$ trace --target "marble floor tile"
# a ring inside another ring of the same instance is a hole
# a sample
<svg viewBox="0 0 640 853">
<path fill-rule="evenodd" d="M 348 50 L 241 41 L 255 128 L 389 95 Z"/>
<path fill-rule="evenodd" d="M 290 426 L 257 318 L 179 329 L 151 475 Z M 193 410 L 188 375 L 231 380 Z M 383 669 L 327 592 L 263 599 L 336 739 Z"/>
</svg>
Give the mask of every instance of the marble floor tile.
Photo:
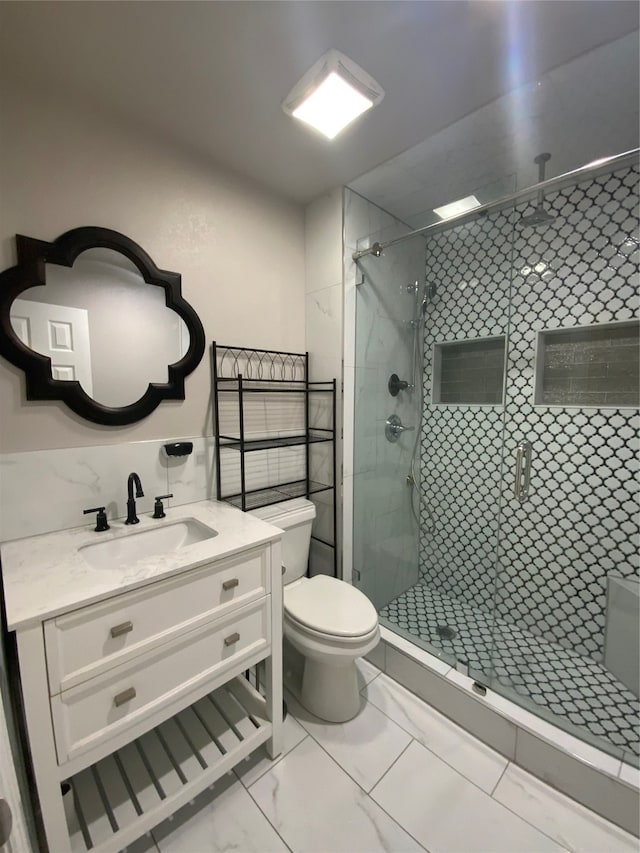
<svg viewBox="0 0 640 853">
<path fill-rule="evenodd" d="M 382 674 L 369 684 L 363 694 L 372 703 L 410 734 L 460 773 L 487 792 L 491 793 L 508 763 L 505 758 L 433 709 L 420 699 L 387 676 Z"/>
<path fill-rule="evenodd" d="M 221 853 L 225 851 L 241 851 L 245 853 L 286 853 L 288 849 L 252 799 L 245 788 L 233 774 L 227 774 L 212 787 L 195 798 L 193 802 L 181 809 L 170 819 L 166 820 L 153 830 L 153 836 L 161 853 Z"/>
<path fill-rule="evenodd" d="M 556 840 L 559 844 L 576 853 L 637 853 L 639 846 L 637 839 L 542 782 L 513 764 L 507 768 L 494 793 L 494 798 Z"/>
<path fill-rule="evenodd" d="M 233 769 L 236 774 L 247 788 L 307 736 L 307 732 L 297 721 L 290 712 L 284 720 L 283 729 L 283 749 L 281 755 L 274 759 L 270 759 L 264 745 L 259 748 Z"/>
<path fill-rule="evenodd" d="M 249 792 L 287 845 L 296 853 L 376 853 L 380 851 L 422 851 L 420 845 L 380 808 L 322 749 L 312 738 L 307 738 L 250 787 Z"/>
<path fill-rule="evenodd" d="M 637 839 L 510 763 L 368 663 L 360 670 L 362 707 L 358 717 L 344 724 L 329 724 L 312 716 L 288 693 L 289 713 L 285 723 L 283 755 L 271 762 L 262 748 L 176 814 L 127 849 L 127 853 L 287 853 L 365 853 L 413 851 L 436 853 L 627 853 L 639 850 Z"/>
<path fill-rule="evenodd" d="M 371 793 L 372 798 L 431 853 L 535 853 L 560 853 L 563 848 L 485 793 L 450 767 L 420 744 L 414 741 Z"/>
<path fill-rule="evenodd" d="M 356 717 L 344 723 L 331 723 L 318 719 L 294 700 L 290 704 L 291 711 L 303 727 L 360 786 L 367 791 L 371 790 L 411 741 L 411 736 L 377 708 L 362 697 L 360 711 Z"/>
</svg>

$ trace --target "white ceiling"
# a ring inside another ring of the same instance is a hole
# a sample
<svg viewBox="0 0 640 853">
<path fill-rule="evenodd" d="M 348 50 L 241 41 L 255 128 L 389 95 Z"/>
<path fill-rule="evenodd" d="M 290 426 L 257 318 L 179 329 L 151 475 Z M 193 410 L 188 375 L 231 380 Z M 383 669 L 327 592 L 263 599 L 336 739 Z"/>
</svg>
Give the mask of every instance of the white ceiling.
<svg viewBox="0 0 640 853">
<path fill-rule="evenodd" d="M 306 203 L 334 186 L 344 184 L 419 143 L 510 90 L 592 49 L 638 28 L 639 4 L 615 0 L 525 0 L 510 2 L 450 0 L 416 2 L 352 0 L 189 2 L 1 2 L 0 7 L 0 76 L 33 85 L 74 102 L 81 108 L 101 111 L 137 124 L 201 157 L 252 178 L 290 199 Z M 295 82 L 331 46 L 354 59 L 385 88 L 386 99 L 331 143 L 285 115 L 279 105 Z"/>
</svg>

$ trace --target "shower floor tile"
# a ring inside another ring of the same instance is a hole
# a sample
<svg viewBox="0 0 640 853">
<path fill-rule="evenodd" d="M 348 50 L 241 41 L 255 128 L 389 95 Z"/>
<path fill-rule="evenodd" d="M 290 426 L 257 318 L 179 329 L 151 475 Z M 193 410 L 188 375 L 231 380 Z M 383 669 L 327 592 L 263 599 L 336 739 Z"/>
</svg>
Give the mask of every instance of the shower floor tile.
<svg viewBox="0 0 640 853">
<path fill-rule="evenodd" d="M 640 755 L 640 700 L 598 662 L 537 636 L 483 610 L 442 594 L 423 583 L 418 583 L 379 611 L 382 622 L 392 629 L 398 627 L 457 660 L 468 664 L 472 676 L 493 679 L 513 693 L 554 714 L 561 725 L 563 720 L 627 752 L 626 761 L 635 756 L 636 764 Z"/>
</svg>

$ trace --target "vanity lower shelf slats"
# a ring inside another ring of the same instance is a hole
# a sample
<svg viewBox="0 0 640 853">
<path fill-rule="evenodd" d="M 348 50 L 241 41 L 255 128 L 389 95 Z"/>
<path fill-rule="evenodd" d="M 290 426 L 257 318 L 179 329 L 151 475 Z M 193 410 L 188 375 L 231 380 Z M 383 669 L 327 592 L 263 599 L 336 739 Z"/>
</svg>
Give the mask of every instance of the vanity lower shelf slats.
<svg viewBox="0 0 640 853">
<path fill-rule="evenodd" d="M 266 718 L 264 698 L 252 688 L 244 678 L 239 677 L 227 683 L 132 742 L 69 779 L 71 790 L 63 799 L 71 801 L 65 806 L 72 850 L 84 853 L 89 850 L 116 853 L 180 808 L 271 736 L 271 724 Z"/>
</svg>

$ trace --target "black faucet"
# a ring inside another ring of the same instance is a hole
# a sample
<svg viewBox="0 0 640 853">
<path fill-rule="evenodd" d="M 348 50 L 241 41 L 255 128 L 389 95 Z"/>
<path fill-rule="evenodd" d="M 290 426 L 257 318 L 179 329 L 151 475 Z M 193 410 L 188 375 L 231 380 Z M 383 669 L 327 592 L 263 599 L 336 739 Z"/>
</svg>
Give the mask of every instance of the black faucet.
<svg viewBox="0 0 640 853">
<path fill-rule="evenodd" d="M 136 489 L 135 496 L 138 498 L 144 496 L 139 475 L 133 472 L 128 475 L 127 488 L 128 497 L 127 502 L 127 518 L 125 524 L 135 524 L 140 523 L 136 513 L 136 505 L 133 493 L 133 487 L 135 482 Z"/>
</svg>

